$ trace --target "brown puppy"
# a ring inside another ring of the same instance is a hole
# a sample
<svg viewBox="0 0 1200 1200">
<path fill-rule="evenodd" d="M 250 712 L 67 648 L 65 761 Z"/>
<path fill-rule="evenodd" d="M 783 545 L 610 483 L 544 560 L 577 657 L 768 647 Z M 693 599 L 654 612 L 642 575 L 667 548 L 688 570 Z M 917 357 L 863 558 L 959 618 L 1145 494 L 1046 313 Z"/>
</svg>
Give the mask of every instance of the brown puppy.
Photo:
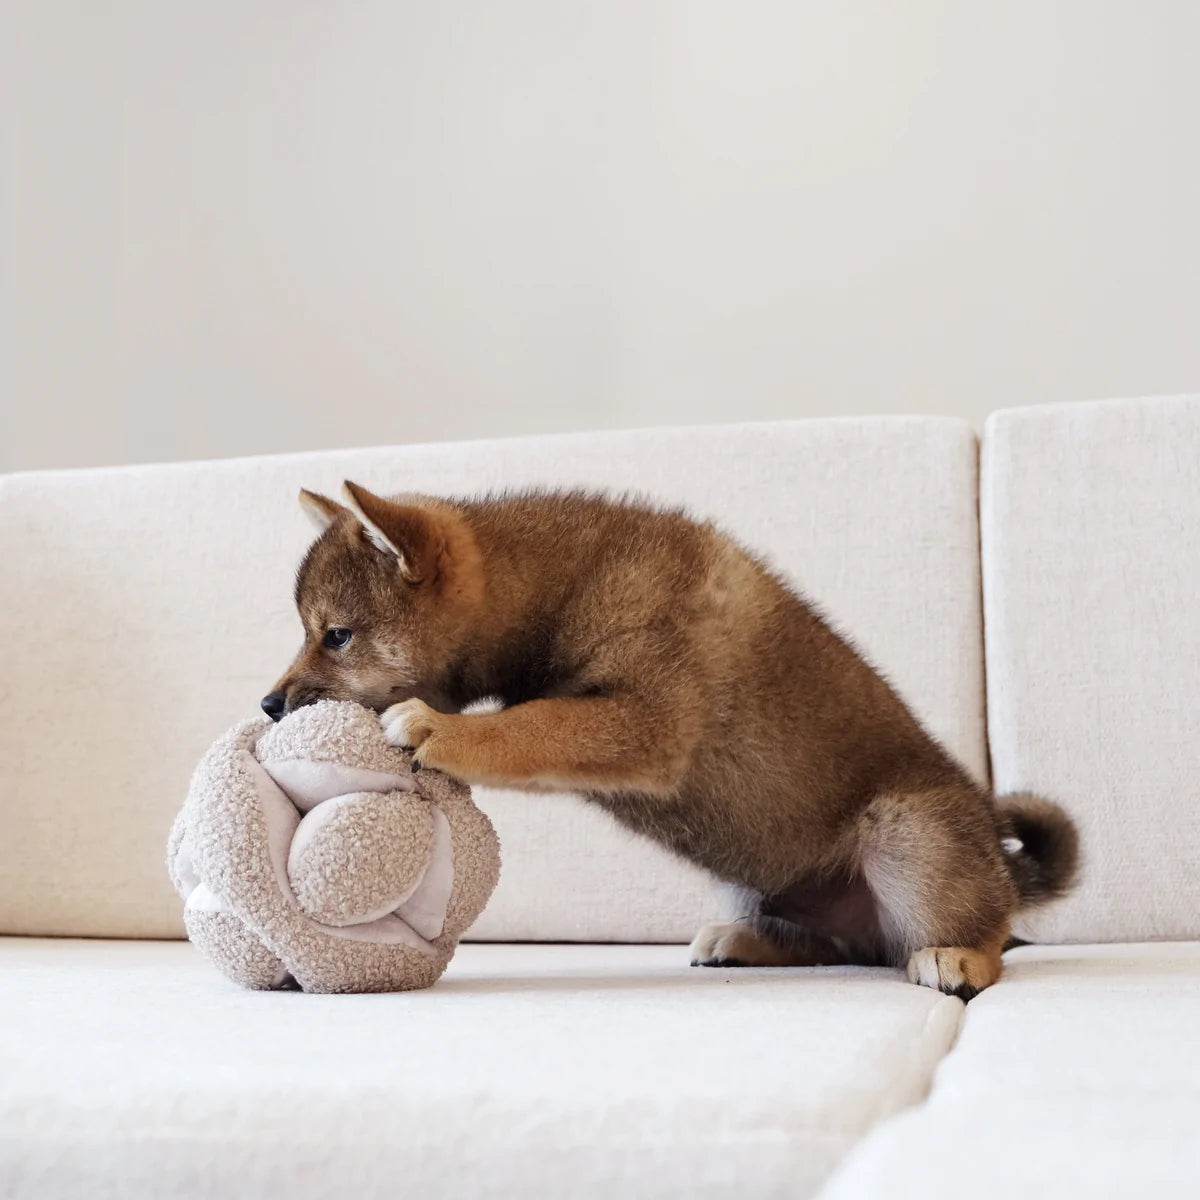
<svg viewBox="0 0 1200 1200">
<path fill-rule="evenodd" d="M 742 889 L 742 904 L 732 923 L 704 928 L 693 942 L 693 960 L 706 965 L 774 965 L 855 962 L 906 965 L 911 980 L 968 998 L 997 980 L 1014 910 L 1065 891 L 1076 869 L 1075 829 L 1059 809 L 1033 797 L 1010 797 L 998 807 L 919 724 L 889 685 L 790 588 L 729 537 L 682 514 L 583 494 L 530 494 L 454 501 L 412 496 L 387 500 L 347 483 L 350 508 L 305 491 L 301 501 L 323 530 L 300 566 L 295 594 L 306 632 L 306 646 L 263 704 L 272 717 L 324 697 L 356 700 L 379 709 L 391 740 L 415 749 L 418 762 L 476 784 L 577 791 L 629 825 Z M 499 712 L 463 715 L 462 707 L 487 696 L 504 702 Z"/>
</svg>

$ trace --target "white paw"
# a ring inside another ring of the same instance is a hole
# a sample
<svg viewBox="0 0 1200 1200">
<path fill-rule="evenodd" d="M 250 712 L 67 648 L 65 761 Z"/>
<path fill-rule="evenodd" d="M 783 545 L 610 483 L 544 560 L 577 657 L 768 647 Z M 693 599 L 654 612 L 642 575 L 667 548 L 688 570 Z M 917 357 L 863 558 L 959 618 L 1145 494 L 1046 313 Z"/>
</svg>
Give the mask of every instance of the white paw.
<svg viewBox="0 0 1200 1200">
<path fill-rule="evenodd" d="M 947 947 L 927 947 L 913 953 L 908 960 L 906 972 L 909 981 L 968 1001 L 999 978 L 1001 967 L 999 955 L 992 956 L 971 948 Z"/>
<path fill-rule="evenodd" d="M 432 731 L 431 716 L 434 712 L 420 699 L 410 699 L 391 706 L 382 713 L 380 719 L 385 735 L 389 743 L 395 746 L 408 749 L 418 749 Z"/>
<path fill-rule="evenodd" d="M 748 956 L 754 945 L 754 935 L 743 925 L 735 923 L 704 926 L 697 934 L 690 946 L 691 962 L 693 966 L 735 966 L 746 965 Z"/>
</svg>

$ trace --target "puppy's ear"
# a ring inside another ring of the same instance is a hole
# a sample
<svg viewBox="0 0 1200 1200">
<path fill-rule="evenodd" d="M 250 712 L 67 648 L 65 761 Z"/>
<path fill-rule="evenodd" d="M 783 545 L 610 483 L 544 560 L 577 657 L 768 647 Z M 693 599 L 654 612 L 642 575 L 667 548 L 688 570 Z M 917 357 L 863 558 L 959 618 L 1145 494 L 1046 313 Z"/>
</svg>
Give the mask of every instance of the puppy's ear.
<svg viewBox="0 0 1200 1200">
<path fill-rule="evenodd" d="M 349 515 L 349 511 L 346 507 L 323 495 L 302 488 L 299 493 L 299 499 L 302 509 L 317 529 L 322 532 L 341 515 Z"/>
<path fill-rule="evenodd" d="M 347 480 L 344 484 L 344 492 L 361 522 L 370 541 L 380 549 L 396 557 L 401 573 L 410 583 L 419 584 L 436 575 L 445 540 L 439 522 L 434 514 L 418 506 L 399 503 L 375 495 L 359 485 Z"/>
</svg>

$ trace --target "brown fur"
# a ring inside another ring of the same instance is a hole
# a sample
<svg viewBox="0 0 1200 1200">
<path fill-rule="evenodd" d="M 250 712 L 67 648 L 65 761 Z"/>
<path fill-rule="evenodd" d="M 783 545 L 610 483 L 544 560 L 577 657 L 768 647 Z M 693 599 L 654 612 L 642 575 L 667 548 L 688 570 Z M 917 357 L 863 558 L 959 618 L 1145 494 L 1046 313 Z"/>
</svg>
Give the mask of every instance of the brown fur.
<svg viewBox="0 0 1200 1200">
<path fill-rule="evenodd" d="M 907 965 L 912 979 L 965 997 L 995 981 L 1014 910 L 1066 886 L 1075 864 L 1072 826 L 1054 806 L 1020 808 L 1023 833 L 924 730 L 889 685 L 807 604 L 756 559 L 717 529 L 672 512 L 580 494 L 527 494 L 477 500 L 383 499 L 347 484 L 354 511 L 307 492 L 304 505 L 325 527 L 298 572 L 297 600 L 306 631 L 306 646 L 277 686 L 289 710 L 322 697 L 355 699 L 380 709 L 391 736 L 414 746 L 418 761 L 473 783 L 578 791 L 622 822 L 742 888 L 746 901 L 734 925 L 703 930 L 692 947 L 695 962 L 774 965 L 840 960 Z M 1039 867 L 1020 852 L 1005 854 L 1000 839 L 1015 834 L 1030 843 L 1049 830 L 1060 853 Z M 463 715 L 461 708 L 486 696 L 504 702 L 500 712 Z M 321 644 L 330 627 L 352 631 L 344 650 Z"/>
</svg>

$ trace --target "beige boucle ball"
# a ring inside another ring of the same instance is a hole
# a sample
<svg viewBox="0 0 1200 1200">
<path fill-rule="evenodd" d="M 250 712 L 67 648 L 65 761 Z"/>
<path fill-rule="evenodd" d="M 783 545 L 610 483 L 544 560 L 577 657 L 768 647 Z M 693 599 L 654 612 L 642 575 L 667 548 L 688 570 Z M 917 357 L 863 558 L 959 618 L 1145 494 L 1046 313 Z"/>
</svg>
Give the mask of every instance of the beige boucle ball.
<svg viewBox="0 0 1200 1200">
<path fill-rule="evenodd" d="M 352 703 L 324 701 L 286 716 L 277 726 L 263 720 L 246 721 L 218 740 L 199 763 L 168 843 L 168 869 L 185 903 L 184 918 L 192 942 L 229 978 L 251 989 L 293 987 L 316 992 L 390 991 L 431 986 L 444 971 L 463 932 L 481 912 L 499 879 L 499 846 L 490 820 L 472 803 L 469 787 L 434 771 L 411 772 L 411 757 L 388 743 L 375 713 Z"/>
<path fill-rule="evenodd" d="M 316 920 L 334 926 L 367 923 L 396 910 L 416 887 L 434 850 L 435 822 L 431 804 L 409 792 L 377 793 L 357 792 L 325 801 L 303 819 L 293 839 L 288 862 L 289 881 L 301 909 Z"/>
</svg>

